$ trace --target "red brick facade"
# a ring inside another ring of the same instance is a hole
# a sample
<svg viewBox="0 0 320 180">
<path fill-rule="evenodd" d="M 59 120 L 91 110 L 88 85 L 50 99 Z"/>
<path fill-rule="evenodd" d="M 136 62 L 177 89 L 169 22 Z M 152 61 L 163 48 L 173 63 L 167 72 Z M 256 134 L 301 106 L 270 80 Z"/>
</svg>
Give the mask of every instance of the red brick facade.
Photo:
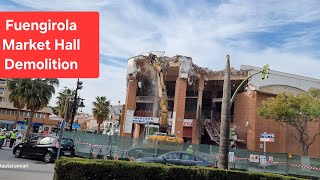
<svg viewBox="0 0 320 180">
<path fill-rule="evenodd" d="M 246 140 L 246 145 L 248 150 L 259 151 L 263 152 L 263 148 L 260 148 L 260 144 L 264 144 L 260 140 L 260 134 L 266 132 L 275 134 L 275 142 L 267 143 L 266 148 L 267 152 L 277 152 L 290 153 L 295 154 L 302 155 L 301 145 L 299 144 L 298 140 L 293 137 L 289 132 L 298 133 L 289 125 L 284 123 L 280 124 L 272 120 L 268 120 L 264 119 L 257 114 L 257 111 L 263 101 L 273 96 L 273 95 L 262 93 L 255 91 L 250 95 L 246 92 L 237 95 L 235 101 L 235 113 L 234 124 L 237 125 L 237 133 L 239 138 Z M 320 136 L 316 140 L 310 148 L 309 153 L 310 157 L 320 157 Z M 320 132 L 320 123 L 310 123 L 308 129 L 308 134 L 313 135 Z"/>
</svg>

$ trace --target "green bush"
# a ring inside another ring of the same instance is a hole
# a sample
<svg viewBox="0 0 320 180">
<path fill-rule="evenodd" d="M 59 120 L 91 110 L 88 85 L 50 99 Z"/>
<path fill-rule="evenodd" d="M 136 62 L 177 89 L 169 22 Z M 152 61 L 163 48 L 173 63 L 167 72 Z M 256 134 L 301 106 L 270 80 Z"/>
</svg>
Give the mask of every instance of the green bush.
<svg viewBox="0 0 320 180">
<path fill-rule="evenodd" d="M 298 179 L 296 178 L 274 174 L 258 173 L 235 171 L 223 170 L 201 167 L 189 167 L 170 165 L 171 166 L 152 163 L 147 163 L 113 160 L 97 160 L 77 158 L 62 158 L 56 161 L 54 179 L 57 180 L 85 180 L 89 179 L 93 180 L 97 179 L 102 180 L 115 180 L 146 180 L 150 179 L 155 180 L 171 180 L 175 179 L 182 180 L 206 180 L 210 179 L 249 180 L 269 179 L 273 180 L 288 179 Z"/>
</svg>

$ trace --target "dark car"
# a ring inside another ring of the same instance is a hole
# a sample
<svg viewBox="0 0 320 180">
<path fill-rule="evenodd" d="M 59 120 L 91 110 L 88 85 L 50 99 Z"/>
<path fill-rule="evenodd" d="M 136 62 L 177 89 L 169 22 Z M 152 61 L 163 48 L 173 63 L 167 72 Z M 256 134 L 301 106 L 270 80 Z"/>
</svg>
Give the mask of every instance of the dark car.
<svg viewBox="0 0 320 180">
<path fill-rule="evenodd" d="M 59 141 L 58 143 L 59 138 L 55 136 L 36 136 L 38 137 L 34 137 L 27 141 L 18 144 L 13 148 L 13 152 L 14 156 L 18 158 L 24 156 L 32 157 L 37 158 L 42 158 L 46 163 L 52 162 L 56 159 L 59 145 Z M 60 156 L 75 156 L 75 152 L 74 143 L 72 139 L 66 138 L 62 138 L 61 141 Z"/>
<path fill-rule="evenodd" d="M 169 152 L 164 154 L 157 157 L 145 157 L 134 160 L 137 162 L 149 162 L 165 164 L 170 164 L 188 166 L 200 166 L 211 167 L 215 167 L 215 164 L 211 162 L 205 160 L 197 156 L 190 154 L 186 152 L 175 151 L 173 152 Z"/>
</svg>

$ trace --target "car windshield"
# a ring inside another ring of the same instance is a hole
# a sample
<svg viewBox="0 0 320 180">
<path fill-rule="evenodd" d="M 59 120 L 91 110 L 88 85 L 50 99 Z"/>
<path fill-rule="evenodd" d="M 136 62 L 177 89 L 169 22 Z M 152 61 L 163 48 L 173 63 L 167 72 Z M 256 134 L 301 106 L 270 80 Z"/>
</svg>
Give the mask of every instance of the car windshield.
<svg viewBox="0 0 320 180">
<path fill-rule="evenodd" d="M 61 145 L 73 146 L 73 140 L 71 139 L 62 139 L 61 141 Z"/>
</svg>

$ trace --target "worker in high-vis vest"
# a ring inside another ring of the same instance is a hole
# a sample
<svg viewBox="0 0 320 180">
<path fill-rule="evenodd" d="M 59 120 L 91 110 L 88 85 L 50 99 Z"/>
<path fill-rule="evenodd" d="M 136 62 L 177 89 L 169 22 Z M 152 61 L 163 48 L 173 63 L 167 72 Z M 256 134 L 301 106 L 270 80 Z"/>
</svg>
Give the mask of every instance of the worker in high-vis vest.
<svg viewBox="0 0 320 180">
<path fill-rule="evenodd" d="M 12 148 L 14 143 L 15 143 L 17 136 L 17 132 L 14 128 L 10 135 L 10 146 L 8 147 Z"/>
<path fill-rule="evenodd" d="M 2 149 L 2 144 L 3 146 L 5 139 L 6 141 L 6 133 L 2 130 L 1 129 L 0 136 L 0 149 Z"/>
</svg>

